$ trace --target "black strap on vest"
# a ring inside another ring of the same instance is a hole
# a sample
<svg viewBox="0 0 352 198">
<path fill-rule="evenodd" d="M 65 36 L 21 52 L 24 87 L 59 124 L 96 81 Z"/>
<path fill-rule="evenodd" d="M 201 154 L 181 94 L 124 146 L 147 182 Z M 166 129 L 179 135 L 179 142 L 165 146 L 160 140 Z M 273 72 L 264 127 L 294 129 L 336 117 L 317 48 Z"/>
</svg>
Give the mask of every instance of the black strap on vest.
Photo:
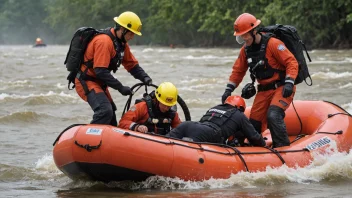
<svg viewBox="0 0 352 198">
<path fill-rule="evenodd" d="M 274 34 L 268 33 L 264 35 L 259 33 L 262 37 L 260 44 L 260 48 L 259 51 L 251 51 L 249 47 L 245 47 L 245 51 L 247 60 L 250 58 L 257 60 L 253 64 L 249 64 L 249 67 L 250 75 L 253 85 L 255 81 L 255 80 L 258 76 L 255 75 L 255 70 L 259 68 L 260 67 L 266 67 L 267 72 L 276 73 L 274 72 L 279 73 L 280 77 L 280 81 L 284 82 L 285 76 L 285 71 L 273 68 L 268 62 L 268 60 L 266 57 L 266 53 L 267 45 L 270 39 L 273 35 Z M 276 82 L 272 85 L 275 87 L 277 85 Z"/>
<path fill-rule="evenodd" d="M 115 55 L 110 61 L 108 69 L 112 70 L 115 73 L 118 69 L 120 65 L 122 62 L 123 57 L 120 52 L 124 52 L 124 48 L 121 43 L 119 46 L 118 38 L 111 33 L 111 28 L 101 30 L 97 30 L 99 33 L 97 35 L 101 34 L 105 34 L 108 35 L 111 39 L 113 43 L 116 53 Z M 107 86 L 107 85 L 96 78 L 91 76 L 87 75 L 87 72 L 89 68 L 93 68 L 93 59 L 82 63 L 87 66 L 83 73 L 80 69 L 77 73 L 77 76 L 76 76 L 82 85 L 83 88 L 85 92 L 85 95 L 89 94 L 89 90 L 87 85 L 85 81 L 91 81 L 102 84 L 101 87 L 105 93 Z"/>
<path fill-rule="evenodd" d="M 222 126 L 227 122 L 238 109 L 236 108 L 226 109 L 218 109 L 215 107 L 210 109 L 206 112 L 206 114 L 201 118 L 200 122 L 211 127 L 216 131 L 221 131 Z M 225 113 L 221 113 L 221 111 L 226 111 Z M 220 106 L 222 106 L 221 104 Z"/>
<path fill-rule="evenodd" d="M 171 109 L 167 112 L 164 114 L 168 115 L 164 117 L 156 115 L 153 113 L 157 111 L 155 106 L 153 103 L 153 97 L 149 95 L 148 95 L 141 99 L 145 101 L 147 105 L 148 113 L 149 117 L 144 124 L 148 127 L 148 130 L 160 133 L 160 132 L 161 131 L 156 131 L 156 129 L 155 128 L 163 130 L 161 132 L 161 133 L 164 133 L 169 132 L 170 128 L 171 128 L 171 124 L 176 115 L 176 113 L 175 111 Z M 166 118 L 167 122 L 165 124 L 165 120 Z"/>
</svg>

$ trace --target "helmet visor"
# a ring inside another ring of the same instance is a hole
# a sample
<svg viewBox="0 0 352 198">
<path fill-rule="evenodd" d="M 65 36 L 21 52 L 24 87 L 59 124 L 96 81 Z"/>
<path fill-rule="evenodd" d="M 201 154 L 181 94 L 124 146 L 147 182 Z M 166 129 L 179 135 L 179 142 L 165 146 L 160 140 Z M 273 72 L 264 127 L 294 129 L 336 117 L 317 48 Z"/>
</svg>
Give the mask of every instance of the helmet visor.
<svg viewBox="0 0 352 198">
<path fill-rule="evenodd" d="M 243 44 L 245 42 L 243 38 L 240 36 L 236 36 L 236 40 L 239 44 Z"/>
</svg>

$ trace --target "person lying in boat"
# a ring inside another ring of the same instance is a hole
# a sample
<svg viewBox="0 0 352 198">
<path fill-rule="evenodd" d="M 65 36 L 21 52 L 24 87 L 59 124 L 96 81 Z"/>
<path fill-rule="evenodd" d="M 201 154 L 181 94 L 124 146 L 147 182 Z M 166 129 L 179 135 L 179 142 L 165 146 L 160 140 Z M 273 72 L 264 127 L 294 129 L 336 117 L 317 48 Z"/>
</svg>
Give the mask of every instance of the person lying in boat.
<svg viewBox="0 0 352 198">
<path fill-rule="evenodd" d="M 119 122 L 118 127 L 144 133 L 151 132 L 163 135 L 167 134 L 171 129 L 177 127 L 181 122 L 178 113 L 172 108 L 177 102 L 178 91 L 176 87 L 170 82 L 162 82 L 158 87 L 155 92 L 153 92 L 142 99 L 142 101 L 138 103 L 133 106 L 124 114 Z"/>
<path fill-rule="evenodd" d="M 224 103 L 211 108 L 210 108 L 200 120 L 199 122 L 186 121 L 182 123 L 177 127 L 171 130 L 166 136 L 181 139 L 191 140 L 195 142 L 203 142 L 218 143 L 223 144 L 230 136 L 235 136 L 242 146 L 244 141 L 246 137 L 250 144 L 254 146 L 265 146 L 266 144 L 262 137 L 254 128 L 247 117 L 245 116 L 244 111 L 246 107 L 245 101 L 241 96 L 228 96 Z"/>
</svg>

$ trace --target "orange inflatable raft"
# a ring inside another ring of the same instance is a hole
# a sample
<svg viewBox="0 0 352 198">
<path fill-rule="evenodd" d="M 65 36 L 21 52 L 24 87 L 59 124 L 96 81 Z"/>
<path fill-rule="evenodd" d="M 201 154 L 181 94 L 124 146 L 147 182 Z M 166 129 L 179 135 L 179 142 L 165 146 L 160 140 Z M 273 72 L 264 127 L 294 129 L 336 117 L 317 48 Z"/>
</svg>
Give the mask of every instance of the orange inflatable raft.
<svg viewBox="0 0 352 198">
<path fill-rule="evenodd" d="M 72 179 L 79 179 L 86 178 L 105 182 L 129 180 L 137 181 L 144 180 L 149 176 L 158 175 L 168 177 L 177 177 L 185 180 L 200 181 L 212 178 L 228 178 L 233 174 L 243 171 L 256 172 L 265 170 L 267 166 L 278 167 L 285 164 L 289 167 L 303 167 L 309 165 L 313 158 L 313 152 L 325 152 L 332 149 L 336 149 L 341 152 L 349 152 L 352 146 L 352 116 L 342 108 L 332 103 L 323 101 L 294 101 L 295 111 L 292 105 L 286 112 L 285 120 L 291 144 L 290 146 L 273 149 L 269 147 L 231 147 L 226 145 L 203 143 L 195 143 L 149 134 L 145 134 L 106 125 L 72 125 L 62 132 L 54 143 L 53 155 L 55 163 L 59 169 Z M 267 140 L 267 145 L 271 144 L 270 132 L 266 130 L 263 135 Z"/>
</svg>

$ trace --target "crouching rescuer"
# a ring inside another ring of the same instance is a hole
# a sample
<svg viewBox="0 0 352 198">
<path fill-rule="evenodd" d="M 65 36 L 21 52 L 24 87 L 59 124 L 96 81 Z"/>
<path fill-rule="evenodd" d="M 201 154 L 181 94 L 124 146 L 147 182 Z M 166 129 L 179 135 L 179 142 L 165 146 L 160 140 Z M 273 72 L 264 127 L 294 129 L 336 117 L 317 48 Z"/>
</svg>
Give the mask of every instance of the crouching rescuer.
<svg viewBox="0 0 352 198">
<path fill-rule="evenodd" d="M 121 118 L 119 123 L 119 127 L 122 128 L 140 132 L 144 133 L 151 132 L 161 135 L 164 135 L 177 126 L 181 123 L 181 121 L 177 112 L 173 107 L 177 104 L 178 92 L 177 88 L 170 82 L 164 82 L 159 85 L 157 89 L 151 93 L 145 96 L 142 100 L 138 102 L 127 111 Z"/>
</svg>

